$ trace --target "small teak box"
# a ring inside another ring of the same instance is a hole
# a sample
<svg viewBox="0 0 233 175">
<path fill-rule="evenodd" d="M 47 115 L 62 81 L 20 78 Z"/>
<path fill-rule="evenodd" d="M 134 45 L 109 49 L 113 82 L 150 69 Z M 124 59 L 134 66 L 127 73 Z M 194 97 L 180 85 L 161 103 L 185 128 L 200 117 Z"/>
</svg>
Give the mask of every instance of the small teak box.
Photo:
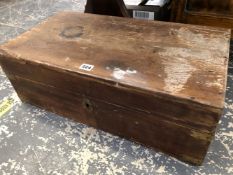
<svg viewBox="0 0 233 175">
<path fill-rule="evenodd" d="M 56 113 L 97 128 L 138 142 L 162 151 L 179 159 L 197 165 L 202 163 L 223 110 L 226 85 L 229 52 L 230 30 L 180 24 L 138 20 L 116 17 L 82 14 L 74 12 L 62 12 L 52 17 L 29 31 L 1 46 L 0 55 L 0 63 L 22 101 L 28 102 Z"/>
</svg>

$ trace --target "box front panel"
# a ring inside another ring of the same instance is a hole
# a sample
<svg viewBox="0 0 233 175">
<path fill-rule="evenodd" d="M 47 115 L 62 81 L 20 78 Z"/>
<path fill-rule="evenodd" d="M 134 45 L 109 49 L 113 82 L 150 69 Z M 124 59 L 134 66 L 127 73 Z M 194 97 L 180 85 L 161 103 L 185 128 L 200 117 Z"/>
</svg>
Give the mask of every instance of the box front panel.
<svg viewBox="0 0 233 175">
<path fill-rule="evenodd" d="M 221 110 L 183 100 L 164 96 L 154 95 L 128 87 L 123 86 L 117 82 L 112 83 L 112 82 L 96 80 L 87 76 L 82 76 L 56 69 L 54 70 L 50 67 L 40 65 L 27 62 L 22 63 L 15 61 L 11 61 L 2 59 L 2 65 L 5 71 L 9 76 L 16 75 L 32 81 L 60 89 L 64 91 L 86 96 L 127 108 L 137 111 L 140 111 L 157 115 L 162 116 L 162 120 L 168 121 L 191 128 L 207 132 L 214 132 L 217 124 L 221 115 Z"/>
<path fill-rule="evenodd" d="M 56 88 L 43 85 L 21 78 L 16 77 L 10 79 L 20 98 L 24 101 L 46 109 L 52 112 L 65 116 L 74 120 L 119 136 L 124 137 L 153 148 L 174 156 L 179 159 L 194 164 L 200 165 L 204 158 L 211 140 L 213 133 L 203 132 L 183 126 L 175 124 L 171 122 L 162 120 L 162 116 L 135 111 L 131 109 L 122 107 L 92 98 L 66 92 Z"/>
<path fill-rule="evenodd" d="M 10 64 L 2 64 L 4 69 L 18 94 L 20 98 L 24 101 L 46 109 L 52 112 L 68 117 L 77 121 L 103 130 L 132 140 L 153 148 L 160 150 L 177 158 L 197 165 L 201 164 L 204 158 L 211 140 L 213 136 L 214 132 L 208 130 L 206 126 L 201 127 L 197 124 L 192 124 L 184 121 L 182 122 L 172 116 L 166 116 L 159 110 L 160 106 L 157 106 L 157 113 L 140 110 L 130 107 L 127 103 L 123 106 L 101 99 L 96 98 L 93 96 L 88 96 L 88 93 L 82 93 L 77 92 L 74 87 L 73 91 L 66 91 L 74 82 L 67 80 L 65 83 L 61 77 L 60 86 L 50 83 L 58 80 L 55 76 L 48 76 L 51 81 L 45 82 L 38 82 L 36 78 L 29 78 L 29 69 L 33 72 L 34 68 L 24 63 L 16 63 L 17 69 L 23 71 L 25 76 L 16 74 L 14 69 L 9 70 L 12 65 Z M 50 74 L 52 72 L 56 75 L 64 76 L 64 73 L 59 73 L 53 70 L 50 70 Z M 85 81 L 78 81 L 78 78 L 76 83 L 80 88 Z M 92 88 L 91 82 L 86 80 L 89 87 L 85 85 L 83 86 L 87 88 Z M 48 73 L 46 69 L 42 68 L 36 73 L 44 72 Z M 201 116 L 201 113 L 192 113 L 194 117 Z M 106 87 L 101 86 L 102 89 L 108 89 L 107 84 Z M 125 91 L 125 96 L 128 96 L 127 91 Z M 87 89 L 87 92 L 91 92 L 91 89 Z M 142 99 L 133 99 L 139 101 Z M 162 109 L 164 105 L 160 104 Z M 122 97 L 122 101 L 124 101 L 123 96 Z M 169 111 L 167 106 L 167 111 Z"/>
</svg>

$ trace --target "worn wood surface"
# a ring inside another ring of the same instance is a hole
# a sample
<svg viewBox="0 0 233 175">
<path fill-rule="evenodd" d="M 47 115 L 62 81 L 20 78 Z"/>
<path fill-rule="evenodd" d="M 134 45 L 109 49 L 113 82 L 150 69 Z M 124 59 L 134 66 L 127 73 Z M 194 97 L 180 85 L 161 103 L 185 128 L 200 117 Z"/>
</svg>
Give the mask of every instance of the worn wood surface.
<svg viewBox="0 0 233 175">
<path fill-rule="evenodd" d="M 0 61 L 2 66 L 22 100 L 45 108 L 56 113 L 69 117 L 78 121 L 133 140 L 175 156 L 180 159 L 195 164 L 201 164 L 204 158 L 222 111 L 224 104 L 230 33 L 228 30 L 178 24 L 158 22 L 150 22 L 123 18 L 74 13 L 70 12 L 63 12 L 51 18 L 29 31 L 1 47 Z M 85 63 L 95 66 L 91 71 L 80 70 L 80 66 Z"/>
<path fill-rule="evenodd" d="M 226 0 L 222 1 L 216 0 L 173 0 L 171 20 L 175 22 L 181 22 L 183 23 L 194 24 L 212 26 L 221 27 L 226 28 L 233 29 L 233 0 Z"/>
</svg>

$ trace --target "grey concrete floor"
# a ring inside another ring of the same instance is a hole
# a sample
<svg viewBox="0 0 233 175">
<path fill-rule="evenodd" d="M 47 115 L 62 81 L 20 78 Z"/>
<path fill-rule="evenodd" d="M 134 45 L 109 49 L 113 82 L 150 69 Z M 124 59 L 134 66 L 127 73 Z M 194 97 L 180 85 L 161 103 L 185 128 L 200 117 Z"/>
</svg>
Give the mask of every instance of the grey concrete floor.
<svg viewBox="0 0 233 175">
<path fill-rule="evenodd" d="M 72 121 L 33 106 L 27 104 L 21 103 L 3 71 L 0 68 L 0 104 L 10 97 L 14 99 L 13 107 L 6 113 L 0 117 L 0 174 L 82 174 L 146 174 L 182 174 L 186 175 L 195 174 L 233 174 L 233 71 L 230 67 L 229 71 L 227 93 L 224 114 L 217 129 L 215 138 L 210 147 L 203 166 L 198 167 L 190 166 L 164 154 L 144 147 L 137 144 L 118 137 Z M 0 43 L 3 43 L 26 31 L 44 19 L 58 11 L 69 10 L 83 12 L 86 0 L 0 0 Z"/>
</svg>

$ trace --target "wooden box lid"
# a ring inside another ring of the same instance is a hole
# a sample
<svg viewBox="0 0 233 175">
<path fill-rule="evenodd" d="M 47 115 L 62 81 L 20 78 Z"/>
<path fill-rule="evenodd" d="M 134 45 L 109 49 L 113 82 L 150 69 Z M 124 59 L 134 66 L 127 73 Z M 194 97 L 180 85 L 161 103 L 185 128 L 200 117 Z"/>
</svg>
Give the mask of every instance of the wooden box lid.
<svg viewBox="0 0 233 175">
<path fill-rule="evenodd" d="M 47 65 L 81 75 L 90 76 L 102 81 L 109 81 L 118 87 L 128 87 L 164 97 L 164 95 L 199 103 L 219 109 L 223 109 L 227 75 L 229 51 L 230 30 L 188 25 L 161 22 L 136 20 L 124 18 L 77 13 L 75 12 L 62 12 L 50 18 L 36 27 L 13 40 L 1 46 L 1 55 L 9 56 L 13 59 L 29 61 Z"/>
</svg>

